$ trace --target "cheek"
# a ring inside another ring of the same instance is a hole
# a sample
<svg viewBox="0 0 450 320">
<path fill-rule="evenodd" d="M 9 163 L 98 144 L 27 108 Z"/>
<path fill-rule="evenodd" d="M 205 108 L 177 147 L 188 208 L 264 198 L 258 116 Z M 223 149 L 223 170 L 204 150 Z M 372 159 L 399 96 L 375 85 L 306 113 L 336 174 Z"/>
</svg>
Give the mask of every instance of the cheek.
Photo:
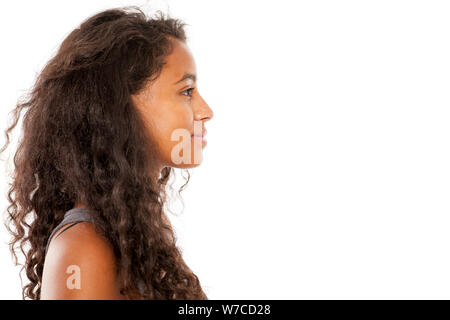
<svg viewBox="0 0 450 320">
<path fill-rule="evenodd" d="M 193 119 L 193 114 L 191 108 L 182 101 L 178 101 L 172 97 L 162 97 L 155 102 L 153 107 L 147 111 L 153 125 L 153 134 L 156 139 L 167 144 L 170 140 L 172 132 L 178 128 L 181 128 L 191 130 Z"/>
<path fill-rule="evenodd" d="M 160 121 L 160 126 L 159 124 L 160 131 L 159 138 L 162 152 L 163 156 L 166 160 L 170 160 L 172 150 L 181 140 L 179 132 L 190 135 L 193 130 L 193 115 L 191 110 L 187 107 L 186 107 L 173 112 L 165 115 Z M 172 135 L 174 135 L 174 140 L 172 140 Z"/>
<path fill-rule="evenodd" d="M 191 132 L 193 128 L 193 116 L 192 112 L 189 108 L 185 107 L 186 108 L 178 108 L 176 111 L 166 115 L 162 121 L 162 126 L 164 129 L 165 140 L 170 142 L 172 134 L 177 131 L 181 129 L 185 131 Z"/>
</svg>

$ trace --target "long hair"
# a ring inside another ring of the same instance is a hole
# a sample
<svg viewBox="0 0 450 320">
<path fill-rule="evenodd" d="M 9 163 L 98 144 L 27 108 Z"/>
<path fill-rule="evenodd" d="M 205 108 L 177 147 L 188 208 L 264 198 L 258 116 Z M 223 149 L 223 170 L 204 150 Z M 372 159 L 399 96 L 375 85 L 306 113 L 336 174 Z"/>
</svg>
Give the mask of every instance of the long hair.
<svg viewBox="0 0 450 320">
<path fill-rule="evenodd" d="M 19 99 L 13 111 L 13 122 L 5 132 L 7 142 L 0 151 L 3 152 L 10 142 L 9 134 L 17 124 L 21 113 L 25 109 L 22 137 L 14 156 L 14 177 L 7 194 L 9 203 L 5 224 L 12 237 L 10 250 L 18 266 L 17 250 L 26 258 L 21 270 L 25 270 L 29 283 L 23 287 L 22 298 L 39 299 L 41 287 L 46 245 L 52 230 L 62 221 L 64 213 L 81 200 L 104 231 L 104 235 L 112 245 L 118 266 L 122 294 L 131 299 L 138 289 L 138 282 L 144 282 L 144 299 L 207 299 L 198 278 L 185 263 L 176 242 L 176 236 L 164 212 L 167 183 L 174 169 L 166 166 L 161 172 L 155 172 L 156 146 L 142 118 L 132 103 L 130 96 L 139 92 L 147 82 L 158 78 L 167 57 L 172 51 L 171 39 L 186 41 L 183 21 L 169 17 L 158 11 L 154 17 L 149 18 L 136 6 L 111 9 L 98 13 L 84 21 L 64 39 L 57 52 L 43 68 L 25 99 Z"/>
</svg>

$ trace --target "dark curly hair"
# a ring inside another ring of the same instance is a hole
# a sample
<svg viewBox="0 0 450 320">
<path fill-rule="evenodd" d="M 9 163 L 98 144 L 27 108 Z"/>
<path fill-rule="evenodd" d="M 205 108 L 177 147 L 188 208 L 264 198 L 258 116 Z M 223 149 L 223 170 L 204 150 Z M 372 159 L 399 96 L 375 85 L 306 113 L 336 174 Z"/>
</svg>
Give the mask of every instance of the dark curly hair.
<svg viewBox="0 0 450 320">
<path fill-rule="evenodd" d="M 164 167 L 159 173 L 154 169 L 156 144 L 151 138 L 141 117 L 131 101 L 130 95 L 138 93 L 147 82 L 158 78 L 167 57 L 172 51 L 171 38 L 186 41 L 185 24 L 158 11 L 154 17 L 149 18 L 136 5 L 99 12 L 83 22 L 65 38 L 57 52 L 39 74 L 32 88 L 25 98 L 21 97 L 13 111 L 13 121 L 5 132 L 6 142 L 0 153 L 10 144 L 9 134 L 17 124 L 22 111 L 28 108 L 23 118 L 23 133 L 14 157 L 14 177 L 7 194 L 9 202 L 5 224 L 12 237 L 9 247 L 17 265 L 19 265 L 17 251 L 26 257 L 22 265 L 30 282 L 23 287 L 22 298 L 40 299 L 46 243 L 52 230 L 62 221 L 64 214 L 78 202 L 84 203 L 104 230 L 104 234 L 112 245 L 120 273 L 121 293 L 131 300 L 141 280 L 145 285 L 143 299 L 207 299 L 198 278 L 184 262 L 172 226 L 165 216 L 164 205 L 167 199 L 167 184 L 173 172 L 173 167 Z M 189 177 L 178 192 L 188 183 Z"/>
</svg>

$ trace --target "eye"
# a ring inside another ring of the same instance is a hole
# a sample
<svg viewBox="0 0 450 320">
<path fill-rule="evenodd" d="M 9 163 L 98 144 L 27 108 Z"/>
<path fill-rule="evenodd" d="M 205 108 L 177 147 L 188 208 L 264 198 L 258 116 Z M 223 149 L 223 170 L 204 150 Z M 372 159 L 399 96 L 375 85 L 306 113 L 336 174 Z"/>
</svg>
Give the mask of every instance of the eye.
<svg viewBox="0 0 450 320">
<path fill-rule="evenodd" d="M 184 95 L 186 95 L 183 93 L 187 92 L 189 93 L 185 96 L 192 97 L 192 91 L 196 88 L 189 88 L 181 93 Z"/>
</svg>

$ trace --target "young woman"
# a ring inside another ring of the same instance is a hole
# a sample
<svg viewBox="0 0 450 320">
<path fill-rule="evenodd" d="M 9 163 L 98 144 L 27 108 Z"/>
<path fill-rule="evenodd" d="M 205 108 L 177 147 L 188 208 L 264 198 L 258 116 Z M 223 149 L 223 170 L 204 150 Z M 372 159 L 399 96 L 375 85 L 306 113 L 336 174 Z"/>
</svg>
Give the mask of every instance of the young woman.
<svg viewBox="0 0 450 320">
<path fill-rule="evenodd" d="M 149 19 L 137 6 L 105 10 L 89 18 L 67 36 L 56 54 L 43 69 L 26 101 L 20 101 L 14 111 L 14 123 L 6 130 L 7 142 L 1 153 L 9 143 L 9 133 L 16 126 L 22 110 L 28 109 L 23 118 L 23 135 L 14 158 L 15 175 L 8 194 L 9 201 L 7 226 L 13 237 L 9 247 L 17 260 L 17 250 L 25 254 L 24 268 L 30 283 L 23 288 L 23 298 L 40 299 L 207 299 L 197 277 L 184 262 L 171 226 L 163 210 L 166 197 L 166 187 L 174 168 L 192 168 L 201 164 L 204 145 L 205 124 L 214 114 L 196 87 L 196 65 L 187 44 L 182 22 L 160 13 Z M 180 148 L 180 131 L 183 142 Z"/>
</svg>

